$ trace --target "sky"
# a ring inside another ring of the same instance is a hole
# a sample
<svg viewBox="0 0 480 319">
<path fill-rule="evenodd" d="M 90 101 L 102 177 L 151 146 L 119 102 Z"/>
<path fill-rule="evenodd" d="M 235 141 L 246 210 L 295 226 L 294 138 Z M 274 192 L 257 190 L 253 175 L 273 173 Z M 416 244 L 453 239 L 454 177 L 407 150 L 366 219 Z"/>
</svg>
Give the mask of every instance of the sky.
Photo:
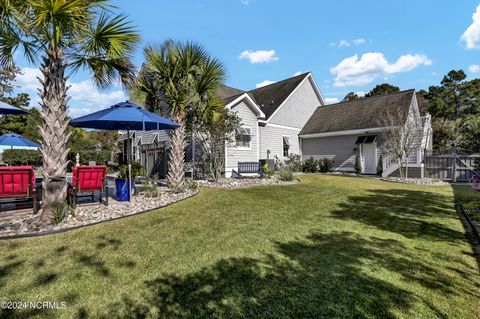
<svg viewBox="0 0 480 319">
<path fill-rule="evenodd" d="M 198 42 L 223 63 L 227 71 L 226 85 L 247 90 L 291 77 L 297 74 L 311 71 L 327 103 L 332 103 L 342 100 L 349 91 L 362 95 L 378 84 L 387 82 L 403 89 L 427 89 L 432 85 L 438 85 L 445 74 L 454 69 L 463 69 L 470 79 L 480 77 L 480 1 L 454 0 L 403 0 L 399 1 L 369 0 L 298 0 L 294 1 L 278 0 L 178 0 L 174 1 L 138 0 L 113 1 L 118 7 L 118 11 L 126 14 L 142 36 L 142 43 L 135 54 L 135 65 L 140 66 L 143 61 L 143 46 L 152 43 L 160 43 L 167 39 Z M 98 110 L 127 99 L 127 95 L 117 84 L 107 90 L 100 90 L 94 87 L 87 73 L 71 74 L 69 94 L 72 98 L 69 104 L 71 116 L 75 117 Z M 17 78 L 18 91 L 31 93 L 32 105 L 36 106 L 39 71 L 18 55 L 17 62 L 24 73 Z"/>
</svg>

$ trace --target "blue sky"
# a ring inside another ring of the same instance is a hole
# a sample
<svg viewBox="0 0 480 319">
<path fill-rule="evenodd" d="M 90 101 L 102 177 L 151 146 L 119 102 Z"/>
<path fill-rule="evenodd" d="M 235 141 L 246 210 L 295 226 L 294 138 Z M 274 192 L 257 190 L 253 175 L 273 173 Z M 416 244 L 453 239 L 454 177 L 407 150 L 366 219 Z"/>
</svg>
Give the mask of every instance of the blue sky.
<svg viewBox="0 0 480 319">
<path fill-rule="evenodd" d="M 349 91 L 366 92 L 379 83 L 388 82 L 404 89 L 425 89 L 440 82 L 444 74 L 453 69 L 465 69 L 470 79 L 480 75 L 480 1 L 457 0 L 453 1 L 425 0 L 410 1 L 354 0 L 321 1 L 307 0 L 288 1 L 280 0 L 184 0 L 180 1 L 124 0 L 114 2 L 122 12 L 126 13 L 142 35 L 142 45 L 168 39 L 197 41 L 224 63 L 227 71 L 226 84 L 241 89 L 251 89 L 257 86 L 290 77 L 299 72 L 311 71 L 327 101 L 331 103 L 343 98 Z M 88 79 L 88 74 L 79 73 L 72 76 L 70 93 L 72 97 L 70 108 L 73 117 L 96 110 L 124 99 L 125 95 L 118 86 L 105 91 L 100 91 L 94 88 Z M 36 69 L 19 59 L 25 74 L 17 81 L 23 91 L 34 93 Z M 135 57 L 135 63 L 139 66 L 144 60 L 140 47 Z"/>
</svg>

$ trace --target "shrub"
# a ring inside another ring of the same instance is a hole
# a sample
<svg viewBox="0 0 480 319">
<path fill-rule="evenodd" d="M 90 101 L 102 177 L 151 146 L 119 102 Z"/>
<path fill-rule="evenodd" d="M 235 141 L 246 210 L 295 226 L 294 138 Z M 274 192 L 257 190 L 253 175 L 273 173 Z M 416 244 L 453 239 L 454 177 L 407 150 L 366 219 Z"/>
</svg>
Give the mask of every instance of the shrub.
<svg viewBox="0 0 480 319">
<path fill-rule="evenodd" d="M 331 160 L 327 158 L 324 158 L 318 162 L 319 170 L 321 173 L 325 173 L 330 171 L 332 167 L 334 162 Z"/>
<path fill-rule="evenodd" d="M 302 168 L 302 171 L 306 173 L 314 173 L 318 172 L 318 162 L 312 157 L 311 157 L 306 160 L 305 161 Z"/>
<path fill-rule="evenodd" d="M 355 158 L 355 163 L 354 168 L 357 174 L 360 174 L 362 170 L 362 168 L 360 158 L 358 154 Z"/>
<path fill-rule="evenodd" d="M 267 163 L 263 165 L 263 172 L 265 177 L 269 179 L 275 174 L 275 171 L 272 167 L 271 169 Z"/>
<path fill-rule="evenodd" d="M 160 196 L 160 192 L 158 187 L 157 184 L 157 178 L 155 177 L 153 178 L 148 178 L 142 185 L 142 190 L 145 197 L 150 198 L 155 198 Z"/>
<path fill-rule="evenodd" d="M 40 151 L 36 150 L 16 149 L 11 150 L 5 150 L 2 155 L 2 158 L 4 162 L 10 165 L 31 165 L 37 167 L 42 166 L 42 157 Z"/>
<path fill-rule="evenodd" d="M 286 160 L 286 166 L 292 170 L 292 172 L 300 172 L 302 171 L 302 167 L 301 156 L 297 154 L 291 154 L 289 158 L 289 159 Z"/>
<path fill-rule="evenodd" d="M 71 209 L 72 213 L 73 211 L 72 216 L 74 213 L 74 209 L 73 209 L 69 206 L 67 202 L 63 202 L 65 203 L 59 203 L 52 205 L 51 209 L 53 213 L 55 224 L 57 224 L 57 225 L 63 220 L 65 216 L 67 216 Z"/>
<path fill-rule="evenodd" d="M 381 155 L 380 154 L 379 159 L 377 165 L 377 175 L 382 175 L 383 171 L 383 156 Z"/>
<path fill-rule="evenodd" d="M 284 168 L 280 169 L 279 173 L 279 177 L 281 181 L 293 181 L 294 177 L 293 173 L 291 169 L 287 167 L 288 168 Z"/>
<path fill-rule="evenodd" d="M 195 190 L 199 189 L 198 188 L 198 183 L 192 179 L 186 179 L 184 184 L 186 189 Z"/>
</svg>

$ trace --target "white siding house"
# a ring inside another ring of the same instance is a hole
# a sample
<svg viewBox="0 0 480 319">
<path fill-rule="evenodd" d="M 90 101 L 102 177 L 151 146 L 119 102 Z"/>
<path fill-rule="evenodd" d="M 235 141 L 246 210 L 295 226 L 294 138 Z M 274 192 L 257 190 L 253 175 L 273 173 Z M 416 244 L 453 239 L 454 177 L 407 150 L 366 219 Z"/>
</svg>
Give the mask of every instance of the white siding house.
<svg viewBox="0 0 480 319">
<path fill-rule="evenodd" d="M 228 178 L 237 170 L 239 162 L 257 162 L 261 159 L 273 159 L 280 163 L 287 160 L 291 154 L 301 155 L 301 151 L 299 139 L 299 133 L 317 107 L 325 104 L 317 85 L 310 72 L 246 92 L 226 87 L 222 89 L 221 95 L 225 102 L 227 108 L 237 112 L 242 121 L 242 125 L 251 131 L 251 145 L 247 148 L 243 145 L 226 145 L 225 174 Z"/>
<path fill-rule="evenodd" d="M 375 175 L 381 171 L 384 177 L 396 173 L 398 169 L 398 165 L 395 160 L 387 151 L 384 146 L 385 132 L 390 128 L 382 126 L 380 118 L 387 113 L 397 117 L 395 125 L 400 127 L 413 122 L 418 129 L 419 135 L 419 141 L 412 155 L 407 160 L 410 167 L 417 168 L 416 172 L 423 178 L 423 166 L 422 159 L 424 150 L 431 149 L 431 136 L 430 115 L 420 118 L 415 90 L 409 90 L 381 96 L 366 98 L 324 106 L 317 109 L 303 128 L 300 134 L 302 149 L 303 160 L 312 157 L 316 159 L 328 158 L 333 161 L 333 170 L 344 172 L 355 172 L 355 163 L 356 159 L 360 162 L 361 173 Z"/>
<path fill-rule="evenodd" d="M 236 113 L 241 118 L 241 134 L 246 137 L 229 145 L 225 145 L 225 176 L 230 177 L 238 168 L 238 163 L 245 162 L 257 162 L 262 159 L 274 159 L 278 162 L 283 162 L 292 154 L 302 155 L 299 134 L 303 127 L 317 108 L 326 105 L 311 73 L 305 73 L 300 75 L 259 88 L 249 91 L 245 91 L 225 86 L 219 87 L 218 96 L 224 101 L 225 107 Z M 143 134 L 138 136 L 139 140 L 134 142 L 134 145 L 140 145 L 136 151 L 143 164 L 142 151 L 146 154 L 145 164 L 149 158 L 143 149 L 149 149 L 150 145 L 144 145 L 143 141 L 148 139 Z M 156 138 L 155 143 L 168 142 L 168 135 L 161 140 Z M 193 156 L 187 152 L 187 161 Z M 162 161 L 161 157 L 155 160 Z M 192 149 L 190 144 L 188 150 Z"/>
</svg>

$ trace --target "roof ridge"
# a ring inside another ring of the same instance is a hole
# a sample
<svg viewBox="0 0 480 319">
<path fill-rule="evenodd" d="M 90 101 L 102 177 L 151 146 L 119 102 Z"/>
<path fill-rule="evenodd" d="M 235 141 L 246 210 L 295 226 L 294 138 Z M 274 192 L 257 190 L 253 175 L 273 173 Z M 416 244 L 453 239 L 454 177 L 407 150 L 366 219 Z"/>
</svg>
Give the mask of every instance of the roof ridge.
<svg viewBox="0 0 480 319">
<path fill-rule="evenodd" d="M 278 81 L 269 84 L 261 87 L 246 91 L 244 92 L 249 92 L 247 93 L 253 92 L 258 90 L 267 88 L 271 86 L 280 84 L 282 83 L 296 78 L 305 77 L 312 72 L 309 71 L 295 76 L 294 76 Z"/>
<path fill-rule="evenodd" d="M 354 103 L 360 100 L 369 100 L 374 99 L 387 97 L 392 96 L 397 94 L 406 93 L 410 91 L 416 91 L 416 89 L 405 89 L 407 90 L 403 90 L 396 92 L 380 95 L 368 97 L 360 97 L 359 99 L 347 101 L 342 101 L 335 103 L 331 104 L 327 104 L 321 107 L 328 107 L 342 105 L 352 103 Z"/>
<path fill-rule="evenodd" d="M 247 92 L 241 89 L 236 88 L 228 85 L 223 84 L 219 85 L 230 89 L 231 89 L 243 92 Z"/>
</svg>

